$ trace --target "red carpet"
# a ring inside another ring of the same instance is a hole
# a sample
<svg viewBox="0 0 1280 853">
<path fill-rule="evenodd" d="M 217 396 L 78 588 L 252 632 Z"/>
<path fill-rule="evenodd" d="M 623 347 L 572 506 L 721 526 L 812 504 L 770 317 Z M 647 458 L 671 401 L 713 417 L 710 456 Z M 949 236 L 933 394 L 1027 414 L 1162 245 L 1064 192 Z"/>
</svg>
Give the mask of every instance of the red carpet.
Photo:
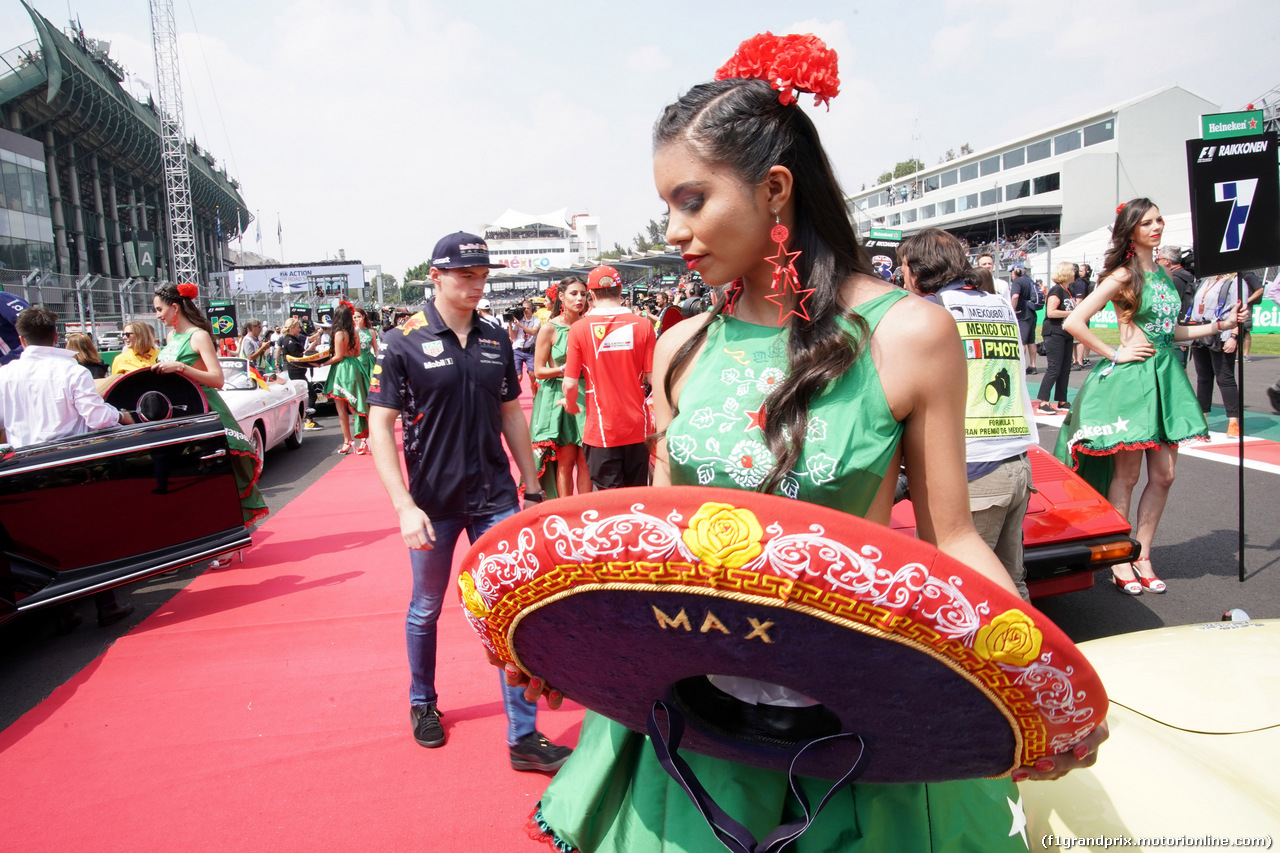
<svg viewBox="0 0 1280 853">
<path fill-rule="evenodd" d="M 348 457 L 257 531 L 243 564 L 202 575 L 70 682 L 0 735 L 0 800 L 5 814 L 0 849 L 17 851 L 114 850 L 144 851 L 303 850 L 547 850 L 526 837 L 523 826 L 550 777 L 510 770 L 498 677 L 450 594 L 441 618 L 437 686 L 449 741 L 443 749 L 422 749 L 412 740 L 408 718 L 408 676 L 403 626 L 410 587 L 407 553 L 370 457 Z M 558 713 L 540 709 L 539 729 L 558 742 L 575 742 L 582 711 L 568 704 Z"/>
</svg>

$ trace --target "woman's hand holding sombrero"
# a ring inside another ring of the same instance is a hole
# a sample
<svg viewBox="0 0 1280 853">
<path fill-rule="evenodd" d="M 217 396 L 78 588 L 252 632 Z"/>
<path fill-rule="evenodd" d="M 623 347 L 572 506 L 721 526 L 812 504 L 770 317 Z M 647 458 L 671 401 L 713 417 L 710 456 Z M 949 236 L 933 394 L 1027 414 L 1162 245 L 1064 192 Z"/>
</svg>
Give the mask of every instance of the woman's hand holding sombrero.
<svg viewBox="0 0 1280 853">
<path fill-rule="evenodd" d="M 526 686 L 524 697 L 531 704 L 536 704 L 539 698 L 545 696 L 548 708 L 554 711 L 561 706 L 563 699 L 562 693 L 549 685 L 543 680 L 529 676 L 518 668 L 515 664 L 502 662 L 492 651 L 486 649 L 486 654 L 490 663 L 504 670 L 507 686 Z"/>
<path fill-rule="evenodd" d="M 1029 781 L 1051 781 L 1061 778 L 1073 770 L 1090 767 L 1096 762 L 1098 748 L 1109 736 L 1109 726 L 1104 719 L 1082 740 L 1071 751 L 1040 759 L 1034 766 L 1023 766 L 1013 772 L 1012 777 L 1014 782 Z"/>
</svg>

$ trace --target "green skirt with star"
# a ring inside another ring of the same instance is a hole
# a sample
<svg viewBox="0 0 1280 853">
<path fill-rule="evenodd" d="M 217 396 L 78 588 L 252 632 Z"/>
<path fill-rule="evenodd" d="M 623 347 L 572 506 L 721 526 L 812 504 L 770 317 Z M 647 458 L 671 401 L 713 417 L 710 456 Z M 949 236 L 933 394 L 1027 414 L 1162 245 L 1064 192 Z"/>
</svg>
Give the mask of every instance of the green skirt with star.
<svg viewBox="0 0 1280 853">
<path fill-rule="evenodd" d="M 1116 452 L 1165 446 L 1174 447 L 1187 440 L 1208 438 L 1207 423 L 1182 365 L 1178 361 L 1171 345 L 1155 345 L 1155 355 L 1143 361 L 1116 364 L 1109 374 L 1103 375 L 1111 362 L 1100 362 L 1085 380 L 1058 435 L 1055 456 L 1074 469 L 1104 497 L 1108 494 Z"/>
<path fill-rule="evenodd" d="M 701 853 L 724 849 L 686 794 L 661 767 L 648 738 L 588 710 L 577 747 L 546 790 L 533 818 L 554 848 L 587 853 Z M 1009 778 L 926 784 L 854 784 L 831 799 L 805 834 L 787 848 L 787 853 L 994 853 L 1029 850 L 1020 792 Z M 681 754 L 711 796 L 728 814 L 761 839 L 782 823 L 803 816 L 783 774 L 686 752 Z M 801 777 L 798 781 L 813 807 L 823 798 L 831 782 Z"/>
</svg>

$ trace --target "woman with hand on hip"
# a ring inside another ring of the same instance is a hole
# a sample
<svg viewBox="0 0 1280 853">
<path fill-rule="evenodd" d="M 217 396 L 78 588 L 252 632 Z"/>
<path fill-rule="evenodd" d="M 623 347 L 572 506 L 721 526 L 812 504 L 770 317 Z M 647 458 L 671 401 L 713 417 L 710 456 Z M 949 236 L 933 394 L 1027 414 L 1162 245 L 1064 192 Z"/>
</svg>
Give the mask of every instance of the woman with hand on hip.
<svg viewBox="0 0 1280 853">
<path fill-rule="evenodd" d="M 245 525 L 250 525 L 268 515 L 268 509 L 256 485 L 262 469 L 262 461 L 249 438 L 240 431 L 240 426 L 219 394 L 224 377 L 211 334 L 213 328 L 194 301 L 199 294 L 195 284 L 166 284 L 155 290 L 153 301 L 156 319 L 173 330 L 151 369 L 159 373 L 181 373 L 202 386 L 211 410 L 219 415 L 227 437 Z M 229 557 L 211 563 L 212 567 L 219 568 L 231 564 Z"/>
<path fill-rule="evenodd" d="M 1221 319 L 1197 326 L 1177 325 L 1182 300 L 1168 274 L 1153 260 L 1166 226 L 1158 208 L 1147 198 L 1136 198 L 1118 206 L 1099 284 L 1064 321 L 1064 331 L 1104 357 L 1085 380 L 1058 438 L 1054 455 L 1075 469 L 1127 518 L 1145 459 L 1148 479 L 1138 502 L 1134 533 L 1141 546 L 1142 558 L 1113 567 L 1113 583 L 1127 595 L 1166 592 L 1166 584 L 1156 576 L 1150 558 L 1153 539 L 1174 479 L 1179 443 L 1192 439 L 1207 439 L 1207 423 L 1175 352 L 1174 342 L 1205 337 L 1235 328 L 1248 311 L 1237 304 L 1230 306 Z M 1114 305 L 1121 341 L 1115 348 L 1103 342 L 1088 328 L 1090 320 L 1110 302 Z"/>
</svg>

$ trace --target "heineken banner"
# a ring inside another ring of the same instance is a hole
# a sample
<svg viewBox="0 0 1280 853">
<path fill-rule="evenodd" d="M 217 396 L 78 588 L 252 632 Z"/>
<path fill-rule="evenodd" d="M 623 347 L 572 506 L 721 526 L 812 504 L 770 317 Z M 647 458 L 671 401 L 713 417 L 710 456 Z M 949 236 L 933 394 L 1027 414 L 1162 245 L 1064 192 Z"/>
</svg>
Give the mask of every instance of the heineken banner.
<svg viewBox="0 0 1280 853">
<path fill-rule="evenodd" d="M 237 334 L 236 321 L 236 307 L 233 302 L 226 300 L 210 300 L 208 307 L 208 316 L 213 328 L 213 338 L 218 339 L 236 338 Z"/>
<path fill-rule="evenodd" d="M 291 303 L 288 314 L 292 317 L 296 317 L 301 321 L 310 321 L 312 312 L 311 306 L 306 303 Z"/>
<path fill-rule="evenodd" d="M 137 267 L 139 276 L 145 278 L 154 278 L 156 274 L 156 253 L 157 249 L 154 232 L 139 230 L 136 234 Z"/>
<path fill-rule="evenodd" d="M 900 244 L 902 239 L 902 230 L 872 228 L 868 236 L 864 241 L 864 245 L 871 258 L 872 265 L 876 273 L 886 281 L 891 280 L 893 271 L 897 266 L 897 248 Z"/>
<path fill-rule="evenodd" d="M 1189 140 L 1186 144 L 1191 200 L 1192 228 L 1199 275 L 1204 276 L 1263 268 L 1280 263 L 1280 161 L 1277 157 L 1277 135 L 1273 132 L 1260 133 L 1261 123 L 1247 113 L 1205 117 L 1206 138 Z"/>
</svg>

